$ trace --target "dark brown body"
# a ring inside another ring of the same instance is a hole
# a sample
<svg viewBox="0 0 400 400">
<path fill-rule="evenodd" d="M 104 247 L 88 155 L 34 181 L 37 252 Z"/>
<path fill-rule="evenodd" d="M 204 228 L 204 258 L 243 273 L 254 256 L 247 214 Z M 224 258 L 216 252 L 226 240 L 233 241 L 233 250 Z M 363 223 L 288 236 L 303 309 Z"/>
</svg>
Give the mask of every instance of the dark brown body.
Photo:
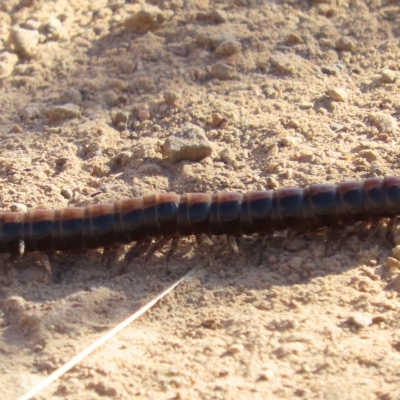
<svg viewBox="0 0 400 400">
<path fill-rule="evenodd" d="M 219 235 L 266 234 L 290 228 L 300 230 L 342 223 L 348 225 L 365 220 L 400 215 L 400 177 L 387 177 L 383 179 L 368 179 L 362 182 L 349 181 L 336 185 L 317 184 L 302 188 L 284 188 L 273 191 L 255 191 L 244 194 L 229 192 L 210 194 L 197 193 L 180 195 L 172 194 L 158 194 L 129 199 L 110 204 L 102 204 L 79 208 L 67 208 L 55 211 L 40 209 L 30 211 L 26 213 L 12 212 L 4 212 L 0 214 L 0 252 L 18 253 L 21 243 L 25 243 L 25 251 L 48 251 L 106 247 L 118 244 L 126 244 L 151 238 L 188 236 L 199 234 Z"/>
</svg>

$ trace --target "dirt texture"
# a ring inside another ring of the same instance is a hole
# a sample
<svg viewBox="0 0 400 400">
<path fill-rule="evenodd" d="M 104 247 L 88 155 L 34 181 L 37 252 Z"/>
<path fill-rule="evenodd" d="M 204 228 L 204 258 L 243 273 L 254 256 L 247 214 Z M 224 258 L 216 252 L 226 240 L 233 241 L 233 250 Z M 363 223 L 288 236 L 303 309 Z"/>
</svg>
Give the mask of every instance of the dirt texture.
<svg viewBox="0 0 400 400">
<path fill-rule="evenodd" d="M 188 0 L 96 0 L 12 0 L 0 2 L 0 206 L 3 211 L 84 206 L 159 192 L 175 193 L 261 190 L 400 174 L 397 121 L 400 114 L 400 7 L 398 1 L 382 0 Z M 148 260 L 143 255 L 124 265 L 125 248 L 110 256 L 98 250 L 52 254 L 48 265 L 35 253 L 13 263 L 5 254 L 0 261 L 0 378 L 2 399 L 17 399 L 192 268 L 203 267 L 147 313 L 35 397 L 39 399 L 295 399 L 373 399 L 392 400 L 400 398 L 400 255 L 398 230 L 383 222 L 369 226 L 303 233 L 294 237 L 282 232 L 267 240 L 268 249 L 251 237 L 244 238 L 237 252 L 221 251 L 225 238 L 212 237 L 215 249 L 201 250 L 193 237 L 182 238 L 172 259 L 166 263 L 167 246 L 156 250 Z"/>
</svg>

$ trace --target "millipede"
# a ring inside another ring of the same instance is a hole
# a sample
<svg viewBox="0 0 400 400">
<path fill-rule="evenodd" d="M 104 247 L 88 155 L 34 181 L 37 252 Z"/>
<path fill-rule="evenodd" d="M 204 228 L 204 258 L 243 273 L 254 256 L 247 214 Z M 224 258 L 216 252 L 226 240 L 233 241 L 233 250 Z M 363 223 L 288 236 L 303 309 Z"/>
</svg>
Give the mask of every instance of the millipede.
<svg viewBox="0 0 400 400">
<path fill-rule="evenodd" d="M 48 252 L 84 249 L 108 248 L 114 246 L 136 243 L 136 245 L 155 240 L 162 242 L 168 240 L 177 241 L 180 237 L 206 235 L 226 235 L 233 238 L 253 234 L 266 235 L 287 229 L 304 230 L 337 225 L 351 225 L 359 221 L 371 221 L 383 218 L 391 218 L 400 214 L 400 177 L 387 177 L 383 178 L 370 178 L 363 181 L 346 181 L 337 185 L 329 184 L 314 184 L 304 187 L 288 187 L 275 190 L 251 191 L 243 194 L 235 192 L 173 194 L 168 192 L 131 198 L 113 203 L 105 203 L 83 207 L 73 207 L 56 210 L 42 209 L 34 209 L 27 212 L 0 212 L 0 252 L 20 255 L 26 252 Z"/>
</svg>

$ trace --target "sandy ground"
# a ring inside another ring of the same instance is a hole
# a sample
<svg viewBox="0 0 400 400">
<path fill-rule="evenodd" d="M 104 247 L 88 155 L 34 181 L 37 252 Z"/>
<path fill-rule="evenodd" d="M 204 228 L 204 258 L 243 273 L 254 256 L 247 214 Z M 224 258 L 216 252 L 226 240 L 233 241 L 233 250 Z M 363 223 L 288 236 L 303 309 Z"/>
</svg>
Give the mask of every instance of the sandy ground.
<svg viewBox="0 0 400 400">
<path fill-rule="evenodd" d="M 400 5 L 395 0 L 291 0 L 281 1 L 241 0 L 143 1 L 13 0 L 0 3 L 0 71 L 1 83 L 0 202 L 2 211 L 89 205 L 157 192 L 238 191 L 285 187 L 400 174 L 397 121 L 400 109 L 399 48 Z M 227 252 L 185 282 L 158 305 L 42 392 L 35 398 L 94 399 L 100 398 L 185 399 L 400 399 L 400 274 L 396 236 L 387 238 L 384 222 L 373 229 L 344 230 L 334 233 L 312 232 L 293 239 L 273 237 L 259 264 L 261 245 L 246 237 L 237 255 Z M 0 294 L 0 376 L 2 400 L 18 398 L 193 267 L 204 266 L 208 258 L 192 238 L 183 238 L 169 265 L 165 260 L 166 248 L 157 251 L 147 264 L 142 256 L 123 269 L 123 251 L 108 266 L 102 263 L 102 250 L 53 255 L 49 272 L 35 255 L 21 260 L 10 270 L 6 255 L 1 259 Z M 163 142 L 190 123 L 202 129 L 212 153 L 203 160 L 173 162 L 163 154 Z M 214 238 L 217 247 L 224 240 Z"/>
</svg>

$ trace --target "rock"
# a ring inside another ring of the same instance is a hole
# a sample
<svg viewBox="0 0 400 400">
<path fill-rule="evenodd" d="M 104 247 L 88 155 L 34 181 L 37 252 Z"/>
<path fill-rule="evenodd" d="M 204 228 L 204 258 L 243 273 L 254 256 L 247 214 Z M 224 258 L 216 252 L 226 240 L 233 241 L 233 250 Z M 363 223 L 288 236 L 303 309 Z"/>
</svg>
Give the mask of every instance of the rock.
<svg viewBox="0 0 400 400">
<path fill-rule="evenodd" d="M 63 104 L 71 103 L 73 104 L 80 105 L 82 101 L 82 96 L 81 92 L 77 89 L 73 88 L 68 88 L 67 90 L 62 93 L 58 101 L 58 103 L 62 105 Z"/>
<path fill-rule="evenodd" d="M 10 132 L 13 133 L 22 133 L 23 131 L 23 129 L 19 124 L 15 124 L 11 127 Z"/>
<path fill-rule="evenodd" d="M 266 97 L 270 99 L 275 99 L 279 96 L 279 92 L 271 85 L 265 85 L 267 86 L 263 87 L 263 91 Z"/>
<path fill-rule="evenodd" d="M 240 344 L 234 344 L 228 348 L 224 354 L 225 355 L 233 355 L 244 351 L 244 346 Z"/>
<path fill-rule="evenodd" d="M 130 91 L 136 91 L 140 94 L 154 92 L 156 91 L 156 85 L 153 78 L 151 78 L 147 76 L 138 76 L 132 80 L 129 90 Z"/>
<path fill-rule="evenodd" d="M 66 187 L 65 187 L 63 188 L 62 188 L 60 193 L 61 193 L 62 196 L 66 199 L 71 199 L 73 197 L 73 193 L 71 189 Z"/>
<path fill-rule="evenodd" d="M 150 112 L 148 110 L 144 109 L 140 109 L 137 114 L 137 116 L 140 122 L 142 122 L 150 119 Z"/>
<path fill-rule="evenodd" d="M 390 69 L 383 69 L 381 73 L 381 81 L 385 83 L 391 83 L 395 82 L 399 75 L 399 73 Z"/>
<path fill-rule="evenodd" d="M 192 124 L 187 124 L 183 129 L 167 139 L 162 146 L 163 155 L 168 158 L 171 163 L 176 163 L 182 160 L 198 161 L 211 155 L 212 151 L 212 145 L 208 140 L 203 129 Z"/>
<path fill-rule="evenodd" d="M 66 103 L 68 104 L 55 106 L 48 109 L 45 114 L 48 119 L 52 121 L 56 121 L 64 119 L 71 119 L 79 117 L 81 113 L 78 105 L 70 103 Z"/>
<path fill-rule="evenodd" d="M 287 137 L 283 137 L 281 141 L 281 144 L 286 147 L 292 147 L 295 143 L 296 142 L 295 138 L 288 136 Z"/>
<path fill-rule="evenodd" d="M 15 52 L 20 54 L 25 57 L 29 57 L 33 56 L 36 52 L 39 41 L 39 31 L 35 30 L 27 30 L 19 27 L 15 27 L 11 30 L 10 39 L 11 43 L 14 47 Z"/>
<path fill-rule="evenodd" d="M 129 119 L 129 112 L 123 111 L 114 111 L 116 112 L 112 113 L 111 118 L 113 125 L 117 126 L 118 124 L 122 123 L 126 126 Z"/>
<path fill-rule="evenodd" d="M 331 130 L 335 132 L 337 132 L 341 131 L 344 127 L 345 126 L 339 123 L 333 122 L 330 125 Z"/>
<path fill-rule="evenodd" d="M 40 112 L 38 108 L 32 106 L 28 106 L 23 109 L 21 113 L 21 119 L 24 120 L 31 120 L 39 117 L 40 116 Z"/>
<path fill-rule="evenodd" d="M 387 266 L 389 269 L 396 270 L 400 270 L 400 261 L 395 258 L 391 257 L 388 257 L 387 260 Z"/>
<path fill-rule="evenodd" d="M 336 41 L 335 46 L 336 50 L 343 51 L 350 51 L 348 52 L 354 51 L 356 47 L 356 43 L 354 39 L 350 37 L 343 36 Z"/>
<path fill-rule="evenodd" d="M 219 127 L 224 120 L 226 121 L 226 120 L 222 115 L 218 113 L 214 113 L 212 117 L 211 125 L 215 128 Z"/>
<path fill-rule="evenodd" d="M 40 32 L 44 34 L 48 40 L 59 41 L 68 38 L 68 34 L 64 28 L 63 29 L 62 22 L 57 18 L 52 17 L 46 24 L 43 24 L 40 28 Z"/>
<path fill-rule="evenodd" d="M 176 103 L 180 98 L 179 94 L 178 94 L 174 92 L 165 92 L 164 95 L 164 99 L 167 105 L 168 104 L 170 106 L 174 106 Z"/>
<path fill-rule="evenodd" d="M 294 240 L 287 241 L 284 246 L 285 249 L 291 252 L 297 252 L 306 248 L 307 247 L 307 243 L 305 240 L 301 239 L 292 239 Z M 300 260 L 293 261 L 296 257 L 292 259 L 291 262 L 297 262 Z M 301 261 L 300 265 L 301 267 L 301 263 L 302 263 Z M 291 267 L 290 263 L 289 264 Z"/>
<path fill-rule="evenodd" d="M 144 33 L 155 30 L 161 26 L 164 22 L 172 17 L 173 13 L 168 11 L 163 12 L 160 8 L 156 6 L 146 5 L 142 10 L 126 19 L 124 25 L 125 29 L 132 32 L 137 33 Z"/>
<path fill-rule="evenodd" d="M 348 95 L 346 91 L 343 88 L 337 87 L 327 91 L 327 95 L 332 99 L 336 101 L 344 102 L 348 97 Z"/>
<path fill-rule="evenodd" d="M 103 98 L 108 107 L 115 107 L 119 105 L 120 103 L 120 99 L 118 95 L 112 90 L 109 90 L 103 94 Z"/>
<path fill-rule="evenodd" d="M 161 176 L 163 175 L 163 171 L 162 168 L 155 164 L 144 164 L 140 166 L 139 165 L 138 172 L 140 173 L 147 176 Z"/>
<path fill-rule="evenodd" d="M 303 110 L 313 109 L 312 108 L 314 107 L 314 103 L 309 101 L 302 101 L 302 102 L 298 104 L 299 108 Z"/>
<path fill-rule="evenodd" d="M 223 42 L 216 48 L 215 53 L 220 56 L 229 56 L 240 53 L 241 49 L 241 44 L 239 41 L 233 40 L 229 40 L 231 41 L 225 41 Z"/>
<path fill-rule="evenodd" d="M 398 245 L 392 249 L 392 257 L 397 260 L 400 261 L 400 246 Z"/>
<path fill-rule="evenodd" d="M 358 154 L 358 156 L 363 158 L 367 160 L 370 164 L 371 163 L 379 158 L 379 154 L 375 151 L 371 149 L 364 149 L 366 150 L 361 150 Z"/>
<path fill-rule="evenodd" d="M 223 161 L 227 164 L 229 164 L 233 163 L 236 159 L 235 153 L 230 149 L 228 148 L 221 150 L 219 154 L 222 161 Z"/>
<path fill-rule="evenodd" d="M 217 9 L 215 9 L 210 12 L 210 19 L 216 24 L 221 24 L 226 22 L 227 20 L 227 15 L 225 11 Z"/>
<path fill-rule="evenodd" d="M 269 60 L 270 63 L 272 67 L 276 68 L 279 72 L 287 74 L 293 74 L 296 70 L 297 68 L 292 58 L 284 54 L 276 54 L 278 55 L 271 56 Z"/>
<path fill-rule="evenodd" d="M 15 212 L 27 212 L 28 209 L 26 205 L 21 203 L 12 203 L 10 206 L 10 211 Z"/>
<path fill-rule="evenodd" d="M 350 324 L 358 328 L 363 328 L 368 326 L 372 324 L 373 321 L 372 321 L 371 317 L 365 315 L 359 314 L 355 314 L 351 316 L 350 316 L 347 321 Z"/>
<path fill-rule="evenodd" d="M 286 41 L 288 44 L 301 44 L 303 43 L 303 39 L 298 34 L 294 33 L 290 33 L 287 38 Z"/>
<path fill-rule="evenodd" d="M 384 113 L 378 112 L 376 113 L 372 113 L 368 114 L 368 118 L 372 124 L 376 126 L 380 132 L 395 132 L 397 129 L 397 123 L 396 119 L 389 115 Z"/>
<path fill-rule="evenodd" d="M 0 55 L 0 79 L 6 78 L 7 77 L 11 75 L 18 61 L 18 56 L 15 54 L 7 52 L 2 52 Z"/>
<path fill-rule="evenodd" d="M 296 256 L 297 257 L 293 257 L 289 262 L 289 267 L 295 270 L 300 270 L 304 260 L 303 259 L 302 257 Z"/>
<path fill-rule="evenodd" d="M 275 189 L 279 186 L 279 183 L 276 178 L 270 176 L 270 177 L 267 178 L 267 182 L 266 183 L 268 188 Z"/>
<path fill-rule="evenodd" d="M 210 71 L 212 77 L 221 80 L 228 80 L 233 78 L 236 74 L 236 69 L 222 62 L 219 62 L 211 66 Z"/>
<path fill-rule="evenodd" d="M 338 75 L 338 74 L 340 71 L 337 67 L 333 66 L 322 66 L 321 68 L 321 72 L 328 75 Z"/>
</svg>

